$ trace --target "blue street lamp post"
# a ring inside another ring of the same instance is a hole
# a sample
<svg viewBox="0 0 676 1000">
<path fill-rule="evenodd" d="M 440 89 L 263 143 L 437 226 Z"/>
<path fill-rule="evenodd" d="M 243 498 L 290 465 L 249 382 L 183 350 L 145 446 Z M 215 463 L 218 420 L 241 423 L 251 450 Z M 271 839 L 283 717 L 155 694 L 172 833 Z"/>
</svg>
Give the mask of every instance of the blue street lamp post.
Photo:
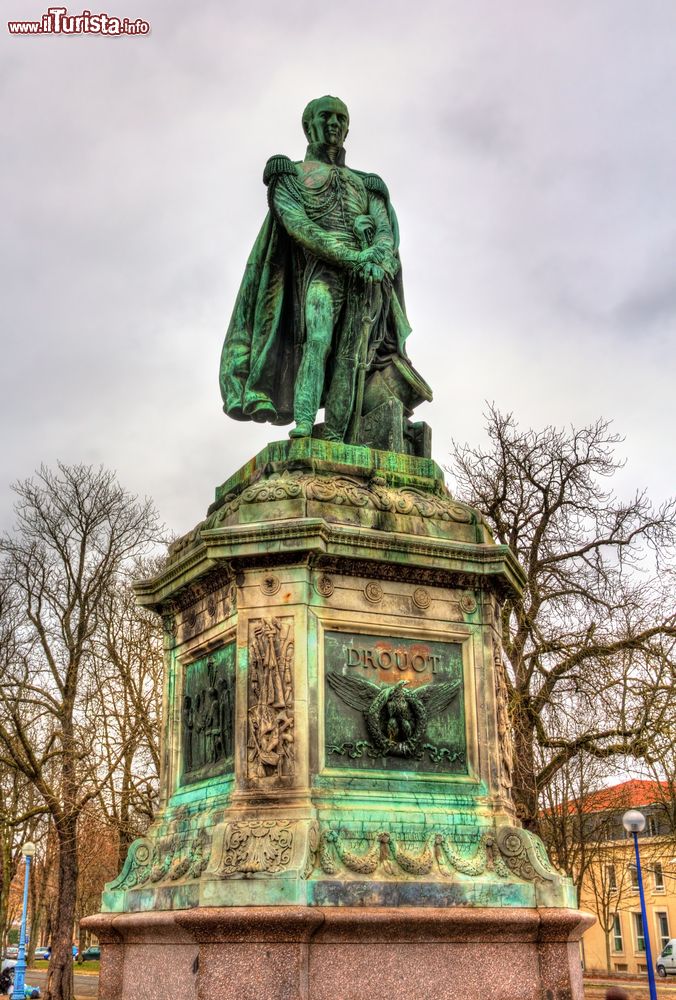
<svg viewBox="0 0 676 1000">
<path fill-rule="evenodd" d="M 28 901 L 28 894 L 30 867 L 31 859 L 35 853 L 35 844 L 28 842 L 21 847 L 25 862 L 25 872 L 23 902 L 17 962 L 15 969 L 14 982 L 12 994 L 12 1000 L 25 1000 L 26 945 L 26 932 Z"/>
<path fill-rule="evenodd" d="M 650 941 L 649 929 L 646 908 L 638 842 L 638 834 L 645 829 L 646 821 L 642 813 L 636 810 L 629 810 L 623 816 L 622 822 L 626 831 L 632 834 L 634 843 L 636 862 L 638 884 L 640 899 L 648 976 L 650 1000 L 657 1000 L 657 995 Z"/>
</svg>

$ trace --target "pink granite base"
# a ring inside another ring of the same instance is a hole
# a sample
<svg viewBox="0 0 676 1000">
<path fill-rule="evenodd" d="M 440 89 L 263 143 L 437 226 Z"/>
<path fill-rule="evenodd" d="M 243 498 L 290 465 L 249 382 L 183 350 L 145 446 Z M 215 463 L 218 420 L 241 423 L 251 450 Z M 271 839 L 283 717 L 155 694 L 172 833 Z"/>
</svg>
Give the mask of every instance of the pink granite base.
<svg viewBox="0 0 676 1000">
<path fill-rule="evenodd" d="M 583 992 L 578 941 L 593 919 L 586 913 L 561 909 L 367 908 L 252 907 L 248 908 L 210 908 L 130 914 L 102 914 L 87 919 L 87 928 L 97 935 L 102 945 L 99 1000 L 214 1000 L 383 1000 L 542 1000 L 582 1000 Z"/>
</svg>

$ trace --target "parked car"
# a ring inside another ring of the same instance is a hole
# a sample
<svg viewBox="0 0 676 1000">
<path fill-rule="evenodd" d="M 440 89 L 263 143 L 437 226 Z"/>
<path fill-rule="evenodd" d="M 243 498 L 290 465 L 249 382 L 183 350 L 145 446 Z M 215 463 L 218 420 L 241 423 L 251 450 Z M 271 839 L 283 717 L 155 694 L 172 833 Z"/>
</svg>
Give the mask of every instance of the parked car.
<svg viewBox="0 0 676 1000">
<path fill-rule="evenodd" d="M 657 972 L 660 977 L 665 978 L 670 974 L 676 974 L 676 939 L 670 939 L 656 961 L 656 966 Z"/>
<path fill-rule="evenodd" d="M 18 946 L 10 946 L 6 949 L 4 957 L 10 959 L 14 959 L 18 958 Z"/>
<path fill-rule="evenodd" d="M 35 958 L 41 960 L 49 960 L 51 956 L 51 949 L 50 945 L 45 947 L 40 947 L 36 948 L 35 953 Z"/>
<path fill-rule="evenodd" d="M 101 950 L 99 946 L 90 946 L 82 952 L 81 957 L 82 961 L 93 960 L 100 960 L 101 954 Z"/>
</svg>

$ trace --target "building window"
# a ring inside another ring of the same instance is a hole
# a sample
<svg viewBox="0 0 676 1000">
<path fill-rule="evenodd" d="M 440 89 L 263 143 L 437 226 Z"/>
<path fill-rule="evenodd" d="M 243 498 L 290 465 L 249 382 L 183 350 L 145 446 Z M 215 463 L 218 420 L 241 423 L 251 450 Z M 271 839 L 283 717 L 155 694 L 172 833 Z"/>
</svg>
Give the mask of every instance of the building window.
<svg viewBox="0 0 676 1000">
<path fill-rule="evenodd" d="M 657 822 L 656 818 L 652 815 L 648 815 L 646 818 L 646 824 L 645 835 L 650 837 L 657 836 L 658 832 Z"/>
<path fill-rule="evenodd" d="M 624 949 L 623 944 L 621 918 L 619 914 L 615 914 L 613 921 L 613 951 L 619 953 L 623 952 Z"/>
<path fill-rule="evenodd" d="M 655 862 L 653 869 L 655 891 L 664 891 L 665 888 L 663 870 L 661 862 Z"/>
<path fill-rule="evenodd" d="M 629 869 L 631 881 L 631 889 L 634 891 L 638 891 L 639 886 L 638 877 L 638 872 L 637 868 L 635 864 L 630 864 Z"/>
<path fill-rule="evenodd" d="M 657 935 L 661 952 L 666 946 L 670 939 L 668 917 L 668 912 L 656 912 L 655 915 L 657 927 Z"/>
<path fill-rule="evenodd" d="M 640 953 L 645 953 L 645 941 L 642 917 L 641 913 L 637 913 L 633 913 L 635 939 L 636 945 L 636 951 Z"/>
<path fill-rule="evenodd" d="M 606 866 L 606 878 L 609 891 L 613 893 L 617 891 L 617 885 L 615 865 L 611 864 Z"/>
</svg>

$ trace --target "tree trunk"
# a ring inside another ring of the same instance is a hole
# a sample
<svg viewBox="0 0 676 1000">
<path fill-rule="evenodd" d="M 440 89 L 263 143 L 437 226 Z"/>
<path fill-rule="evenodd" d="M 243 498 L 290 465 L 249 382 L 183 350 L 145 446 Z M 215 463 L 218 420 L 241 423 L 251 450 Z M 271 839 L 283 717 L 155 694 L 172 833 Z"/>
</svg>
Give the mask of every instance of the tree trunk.
<svg viewBox="0 0 676 1000">
<path fill-rule="evenodd" d="M 52 929 L 52 950 L 48 973 L 46 999 L 51 1000 L 73 1000 L 73 960 L 72 949 L 78 873 L 77 842 L 77 817 L 71 813 L 55 823 L 59 850 L 58 895 L 54 925 Z"/>
<path fill-rule="evenodd" d="M 612 972 L 611 971 L 611 961 L 610 938 L 610 931 L 604 931 L 605 942 L 606 960 L 606 968 L 608 973 Z"/>
<path fill-rule="evenodd" d="M 534 747 L 534 729 L 526 709 L 517 703 L 513 705 L 511 713 L 514 737 L 513 796 L 517 815 L 525 828 L 539 834 L 538 811 L 538 792 L 536 780 L 536 769 Z"/>
<path fill-rule="evenodd" d="M 4 955 L 7 941 L 7 934 L 9 927 L 9 895 L 11 880 L 11 851 L 9 842 L 7 838 L 8 835 L 4 829 L 2 832 L 2 858 L 0 862 L 1 869 L 0 886 L 0 954 Z"/>
<path fill-rule="evenodd" d="M 130 829 L 130 812 L 132 777 L 132 754 L 125 754 L 124 761 L 122 786 L 121 790 L 118 835 L 118 870 L 121 870 L 126 859 L 129 847 L 133 839 Z"/>
</svg>

